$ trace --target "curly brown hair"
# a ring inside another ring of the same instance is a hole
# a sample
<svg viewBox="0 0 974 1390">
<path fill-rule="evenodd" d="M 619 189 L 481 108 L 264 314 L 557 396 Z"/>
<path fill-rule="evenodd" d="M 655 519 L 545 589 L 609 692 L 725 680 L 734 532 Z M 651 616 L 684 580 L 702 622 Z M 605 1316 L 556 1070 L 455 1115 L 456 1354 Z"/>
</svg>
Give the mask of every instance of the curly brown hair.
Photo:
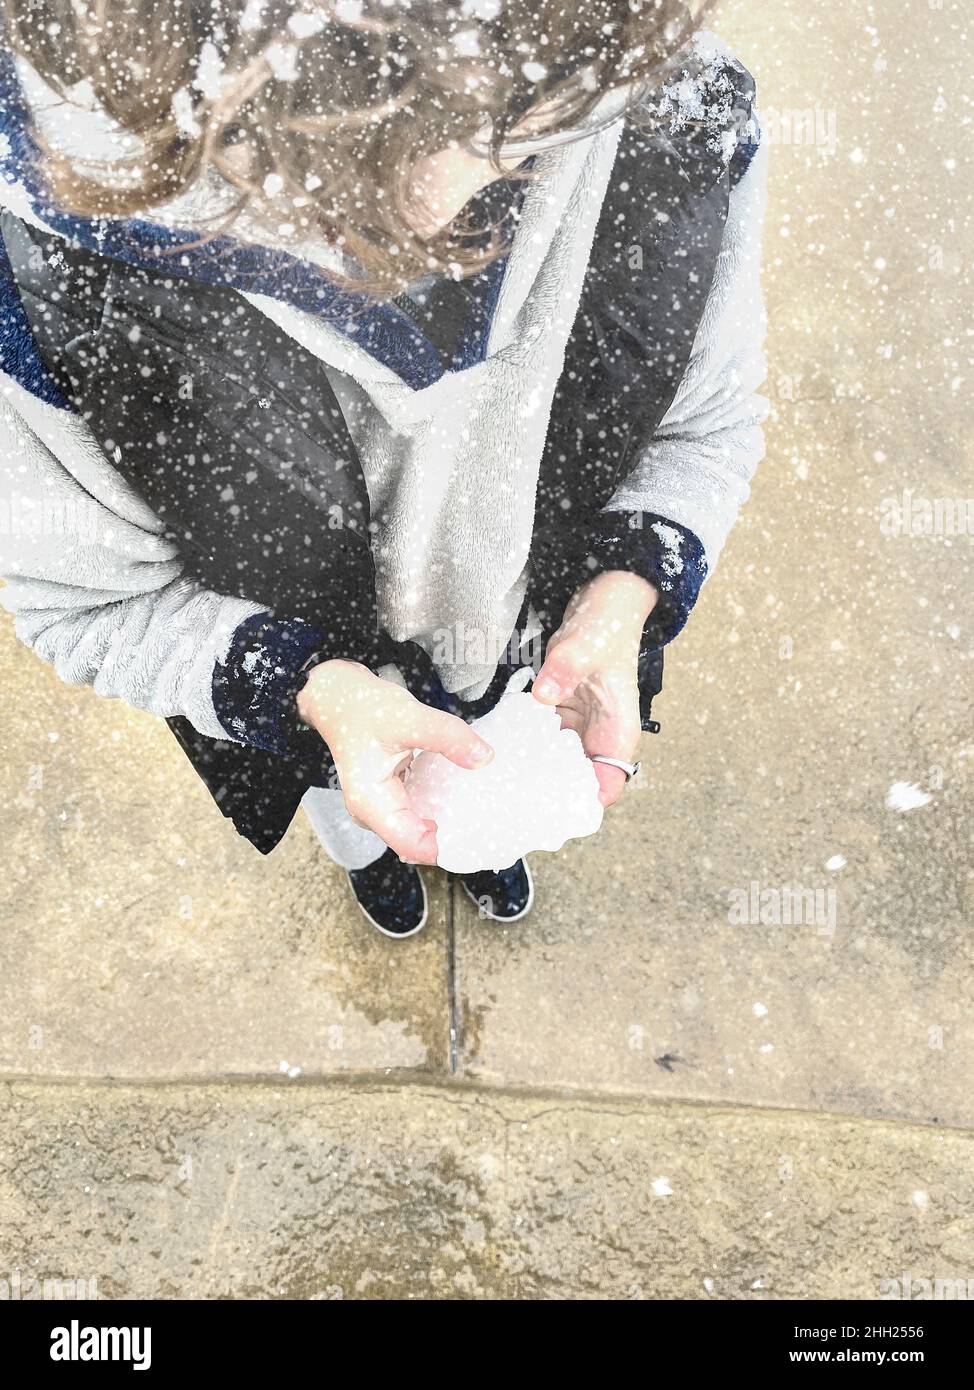
<svg viewBox="0 0 974 1390">
<path fill-rule="evenodd" d="M 100 107 L 139 142 L 137 152 L 100 165 L 75 160 L 41 142 L 50 197 L 68 210 L 88 216 L 121 217 L 141 214 L 183 194 L 211 167 L 236 190 L 235 209 L 306 236 L 321 234 L 361 269 L 342 279 L 390 294 L 424 273 L 452 265 L 465 275 L 497 252 L 457 221 L 426 240 L 414 230 L 411 172 L 421 160 L 489 129 L 490 158 L 499 172 L 501 147 L 530 110 L 533 131 L 566 132 L 585 120 L 609 91 L 656 81 L 674 55 L 684 49 L 702 10 L 677 0 L 583 0 L 575 9 L 564 0 L 183 0 L 3 0 L 7 43 L 66 101 L 83 80 Z"/>
</svg>

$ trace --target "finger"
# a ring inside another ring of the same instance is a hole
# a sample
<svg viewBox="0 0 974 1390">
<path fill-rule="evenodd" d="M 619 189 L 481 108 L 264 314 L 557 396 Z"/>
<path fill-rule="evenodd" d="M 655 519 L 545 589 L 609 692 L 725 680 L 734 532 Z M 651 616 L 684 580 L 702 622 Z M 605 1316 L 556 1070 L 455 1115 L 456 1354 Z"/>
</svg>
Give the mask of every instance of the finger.
<svg viewBox="0 0 974 1390">
<path fill-rule="evenodd" d="M 585 751 L 589 757 L 598 755 L 616 758 L 628 762 L 634 761 L 640 738 L 640 728 L 637 690 L 631 676 L 617 677 L 607 672 L 601 681 L 605 703 L 601 716 L 580 731 Z M 628 781 L 625 773 L 620 769 L 604 763 L 594 763 L 599 789 L 600 800 L 604 806 L 613 805 L 620 797 Z"/>
<path fill-rule="evenodd" d="M 464 768 L 473 769 L 484 766 L 494 758 L 494 752 L 490 745 L 483 739 L 460 717 L 419 705 L 422 713 L 418 715 L 415 728 L 415 746 L 431 751 L 440 752 L 451 761 Z"/>
<path fill-rule="evenodd" d="M 419 816 L 409 804 L 403 783 L 398 777 L 392 777 L 364 786 L 356 784 L 345 790 L 346 805 L 353 819 L 376 834 L 406 862 L 434 865 L 437 859 L 436 822 Z"/>
<path fill-rule="evenodd" d="M 593 667 L 592 661 L 581 651 L 568 642 L 560 644 L 547 656 L 533 684 L 531 693 L 542 703 L 553 705 L 564 699 L 570 698 L 579 684 L 589 674 Z"/>
<path fill-rule="evenodd" d="M 599 785 L 599 799 L 604 807 L 612 806 L 620 797 L 627 781 L 626 775 L 622 770 L 603 763 L 592 763 Z"/>
</svg>

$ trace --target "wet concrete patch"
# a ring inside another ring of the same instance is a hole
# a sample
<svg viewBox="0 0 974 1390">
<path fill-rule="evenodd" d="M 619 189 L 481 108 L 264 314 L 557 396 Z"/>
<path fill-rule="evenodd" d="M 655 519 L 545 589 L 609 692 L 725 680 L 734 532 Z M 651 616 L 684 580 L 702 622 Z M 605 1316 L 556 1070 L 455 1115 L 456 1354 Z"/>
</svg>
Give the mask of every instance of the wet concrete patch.
<svg viewBox="0 0 974 1390">
<path fill-rule="evenodd" d="M 445 953 L 445 886 L 439 874 L 430 875 L 431 913 L 425 933 L 404 942 L 389 942 L 361 919 L 342 872 L 329 863 L 300 814 L 280 848 L 262 857 L 221 816 L 162 722 L 69 686 L 6 636 L 2 646 L 8 745 L 1 792 L 7 869 L 0 896 L 0 1074 L 134 1078 L 375 1072 L 390 1068 L 433 1072 L 447 1068 L 449 1039 Z"/>
</svg>

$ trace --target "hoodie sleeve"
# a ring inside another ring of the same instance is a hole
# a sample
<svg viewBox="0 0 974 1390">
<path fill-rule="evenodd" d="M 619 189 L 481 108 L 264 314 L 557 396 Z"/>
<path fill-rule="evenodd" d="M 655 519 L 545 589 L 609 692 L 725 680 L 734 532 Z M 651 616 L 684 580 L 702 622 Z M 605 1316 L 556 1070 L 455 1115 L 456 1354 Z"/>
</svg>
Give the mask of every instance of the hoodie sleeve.
<svg viewBox="0 0 974 1390">
<path fill-rule="evenodd" d="M 0 474 L 4 525 L 0 527 L 0 573 L 6 581 L 0 601 L 14 615 L 16 635 L 70 683 L 91 685 L 96 692 L 163 716 L 184 715 L 200 733 L 219 739 L 231 737 L 218 716 L 213 700 L 213 671 L 227 659 L 237 627 L 261 611 L 261 605 L 215 593 L 185 577 L 176 546 L 163 535 L 162 524 L 110 466 L 81 419 L 32 393 L 7 374 L 0 377 Z"/>
<path fill-rule="evenodd" d="M 758 391 L 767 374 L 763 348 L 766 324 L 760 281 L 760 261 L 769 151 L 764 141 L 747 150 L 747 159 L 731 191 L 728 215 L 713 281 L 686 370 L 668 412 L 607 504 L 602 524 L 594 537 L 594 570 L 618 568 L 637 571 L 657 587 L 662 599 L 653 620 L 661 642 L 669 640 L 683 625 L 705 578 L 712 573 L 727 537 L 750 490 L 750 480 L 764 453 L 763 425 L 770 404 Z"/>
</svg>

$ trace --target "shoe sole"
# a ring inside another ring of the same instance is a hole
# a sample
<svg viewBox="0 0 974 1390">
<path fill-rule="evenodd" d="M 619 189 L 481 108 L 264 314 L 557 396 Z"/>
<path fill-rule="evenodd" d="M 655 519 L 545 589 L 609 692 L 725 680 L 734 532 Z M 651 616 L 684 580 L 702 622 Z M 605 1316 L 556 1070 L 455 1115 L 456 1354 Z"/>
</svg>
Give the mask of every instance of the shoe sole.
<svg viewBox="0 0 974 1390">
<path fill-rule="evenodd" d="M 420 883 L 423 896 L 423 911 L 421 919 L 415 927 L 405 932 L 392 932 L 385 928 L 371 916 L 358 898 L 350 877 L 346 870 L 346 876 L 353 896 L 362 914 L 366 919 L 377 931 L 388 939 L 399 940 L 407 939 L 416 935 L 425 927 L 428 918 L 429 902 L 424 881 L 420 875 Z"/>
<path fill-rule="evenodd" d="M 524 907 L 514 916 L 501 917 L 488 912 L 484 912 L 479 901 L 461 878 L 460 881 L 461 887 L 483 918 L 502 924 L 514 923 L 524 918 L 530 911 L 534 901 L 534 881 L 529 866 L 525 859 L 524 866 L 528 882 L 528 898 Z"/>
</svg>

